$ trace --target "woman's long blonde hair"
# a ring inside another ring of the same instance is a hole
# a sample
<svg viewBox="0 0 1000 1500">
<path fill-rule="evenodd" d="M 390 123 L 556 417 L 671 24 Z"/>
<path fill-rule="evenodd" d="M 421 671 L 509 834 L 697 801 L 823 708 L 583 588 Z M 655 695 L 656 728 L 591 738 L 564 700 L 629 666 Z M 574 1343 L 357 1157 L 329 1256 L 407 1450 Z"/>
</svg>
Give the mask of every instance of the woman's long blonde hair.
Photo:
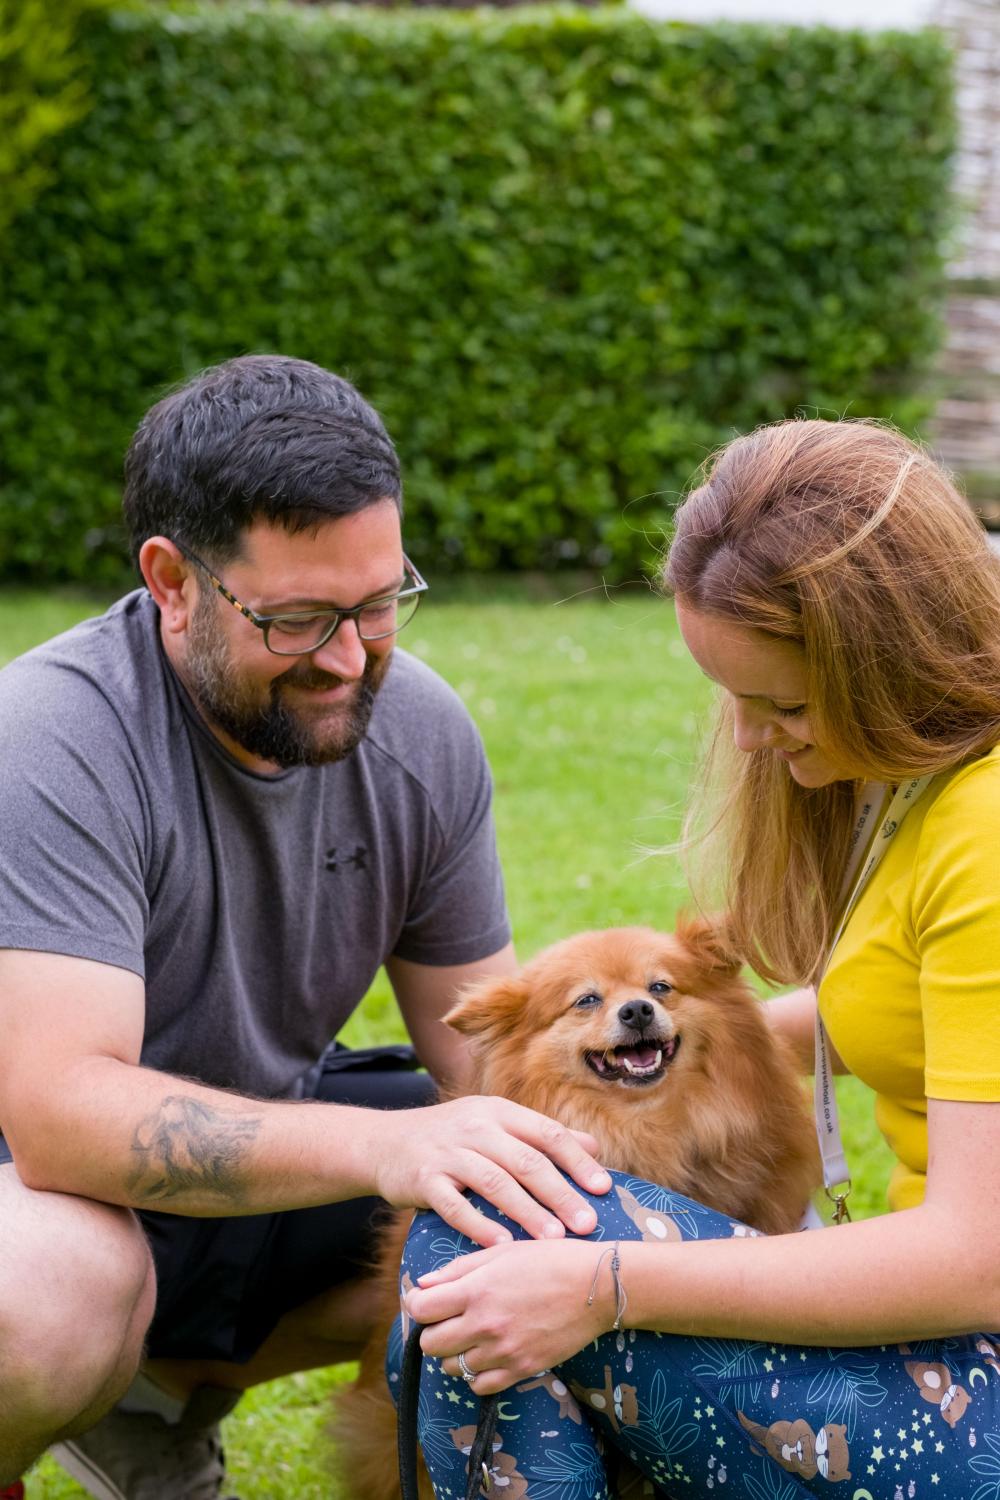
<svg viewBox="0 0 1000 1500">
<path fill-rule="evenodd" d="M 890 782 L 954 766 L 1000 743 L 1000 568 L 977 521 L 946 475 L 920 448 L 889 427 L 864 421 L 790 420 L 731 441 L 707 466 L 703 482 L 679 508 L 663 583 L 684 605 L 798 645 L 805 651 L 811 725 L 833 756 L 866 779 Z M 705 838 L 705 803 L 722 787 L 707 828 L 708 848 L 723 850 L 724 894 L 734 947 L 765 979 L 803 983 L 815 976 L 830 936 L 852 826 L 855 783 L 841 782 L 811 791 L 797 786 L 777 756 L 765 749 L 743 754 L 733 747 L 731 709 L 723 702 L 693 816 Z"/>
</svg>

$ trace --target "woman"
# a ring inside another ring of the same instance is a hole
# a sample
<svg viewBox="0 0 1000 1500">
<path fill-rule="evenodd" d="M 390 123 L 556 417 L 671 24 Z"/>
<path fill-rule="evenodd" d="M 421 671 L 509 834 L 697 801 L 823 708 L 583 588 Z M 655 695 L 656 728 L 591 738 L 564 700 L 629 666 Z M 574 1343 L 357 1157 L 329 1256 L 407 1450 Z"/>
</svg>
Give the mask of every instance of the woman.
<svg viewBox="0 0 1000 1500">
<path fill-rule="evenodd" d="M 715 1240 L 662 1245 L 640 1243 L 605 1198 L 593 1197 L 607 1240 L 620 1237 L 620 1283 L 628 1298 L 620 1333 L 609 1260 L 589 1241 L 521 1242 L 463 1256 L 427 1276 L 433 1232 L 410 1239 L 408 1313 L 426 1325 L 424 1445 L 438 1495 L 464 1493 L 463 1456 L 437 1422 L 441 1405 L 472 1423 L 462 1374 L 479 1396 L 514 1386 L 501 1409 L 496 1493 L 565 1500 L 610 1494 L 590 1427 L 557 1418 L 552 1381 L 607 1395 L 592 1423 L 668 1496 L 729 1492 L 774 1500 L 846 1484 L 848 1495 L 883 1500 L 1000 1498 L 1000 1341 L 978 1331 L 1000 1329 L 1000 1258 L 993 1240 L 1000 1200 L 1000 751 L 1000 570 L 967 507 L 929 457 L 892 430 L 861 422 L 790 421 L 733 441 L 679 511 L 665 576 L 690 654 L 723 691 L 713 770 L 723 769 L 724 803 L 712 826 L 726 841 L 726 900 L 735 947 L 763 978 L 801 987 L 770 1003 L 770 1015 L 812 1068 L 816 981 L 835 928 L 861 785 L 933 777 L 894 835 L 852 912 L 819 987 L 819 1007 L 838 1058 L 877 1092 L 877 1120 L 897 1158 L 888 1216 L 811 1234 L 736 1239 L 720 1216 Z M 635 1411 L 621 1410 L 625 1388 L 635 1388 Z"/>
</svg>

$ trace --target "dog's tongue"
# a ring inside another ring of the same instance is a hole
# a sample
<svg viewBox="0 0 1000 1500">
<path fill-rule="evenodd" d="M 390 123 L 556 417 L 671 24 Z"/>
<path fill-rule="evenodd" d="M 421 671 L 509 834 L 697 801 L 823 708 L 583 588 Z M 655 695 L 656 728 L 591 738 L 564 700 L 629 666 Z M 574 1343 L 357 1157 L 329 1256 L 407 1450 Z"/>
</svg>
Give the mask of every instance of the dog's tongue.
<svg viewBox="0 0 1000 1500">
<path fill-rule="evenodd" d="M 630 1048 L 616 1049 L 619 1060 L 627 1057 L 634 1067 L 645 1068 L 657 1065 L 657 1049 L 650 1046 L 638 1046 Z"/>
</svg>

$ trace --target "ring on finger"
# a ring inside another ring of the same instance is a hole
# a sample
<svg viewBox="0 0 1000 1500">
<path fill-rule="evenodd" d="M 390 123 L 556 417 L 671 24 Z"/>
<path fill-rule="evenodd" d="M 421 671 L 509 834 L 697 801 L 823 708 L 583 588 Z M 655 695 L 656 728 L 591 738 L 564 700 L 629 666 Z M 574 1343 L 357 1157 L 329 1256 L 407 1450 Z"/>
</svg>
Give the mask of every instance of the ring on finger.
<svg viewBox="0 0 1000 1500">
<path fill-rule="evenodd" d="M 465 1353 L 463 1352 L 458 1355 L 458 1361 L 461 1378 L 471 1387 L 477 1378 L 477 1372 L 472 1371 L 468 1364 Z"/>
</svg>

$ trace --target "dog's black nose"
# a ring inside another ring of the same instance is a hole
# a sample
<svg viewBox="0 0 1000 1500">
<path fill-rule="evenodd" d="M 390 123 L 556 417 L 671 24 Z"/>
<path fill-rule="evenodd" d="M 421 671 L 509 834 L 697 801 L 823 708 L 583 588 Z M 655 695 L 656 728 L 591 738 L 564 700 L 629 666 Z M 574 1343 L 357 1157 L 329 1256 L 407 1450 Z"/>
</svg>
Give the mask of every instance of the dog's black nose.
<svg viewBox="0 0 1000 1500">
<path fill-rule="evenodd" d="M 652 1024 L 654 1017 L 654 1009 L 652 1003 L 646 1000 L 634 1000 L 625 1003 L 619 1008 L 618 1017 L 623 1025 L 640 1030 L 644 1029 Z"/>
</svg>

